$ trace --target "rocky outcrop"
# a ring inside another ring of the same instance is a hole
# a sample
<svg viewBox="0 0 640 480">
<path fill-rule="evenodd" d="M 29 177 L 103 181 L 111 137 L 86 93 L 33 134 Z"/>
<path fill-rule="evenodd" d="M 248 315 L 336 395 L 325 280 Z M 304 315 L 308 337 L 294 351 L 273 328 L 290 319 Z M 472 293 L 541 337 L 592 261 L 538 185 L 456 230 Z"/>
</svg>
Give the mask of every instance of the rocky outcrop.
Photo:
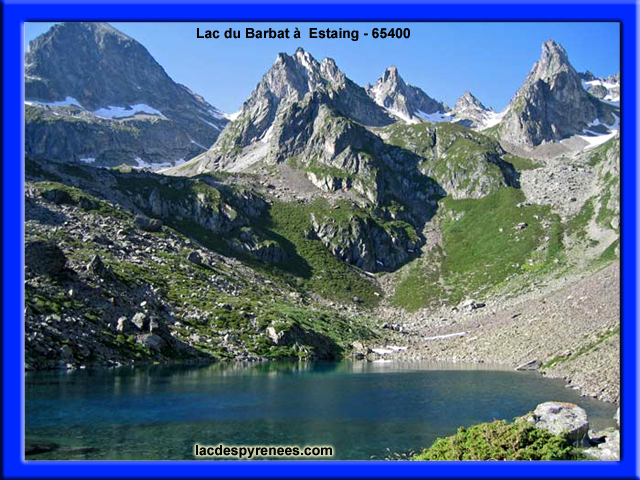
<svg viewBox="0 0 640 480">
<path fill-rule="evenodd" d="M 451 123 L 439 123 L 435 125 L 395 125 L 385 130 L 382 135 L 388 143 L 397 145 L 416 154 L 420 157 L 419 171 L 426 176 L 435 180 L 442 190 L 454 198 L 481 198 L 504 186 L 519 188 L 519 174 L 506 159 L 504 150 L 497 141 L 485 135 Z"/>
<path fill-rule="evenodd" d="M 310 331 L 297 325 L 294 325 L 287 328 L 272 326 L 267 327 L 267 333 L 272 343 L 277 346 L 282 347 L 291 347 L 294 351 L 305 354 L 309 358 L 319 360 L 335 358 L 336 354 L 340 349 L 330 338 L 318 332 Z"/>
<path fill-rule="evenodd" d="M 511 102 L 507 113 L 499 126 L 499 133 L 502 140 L 511 144 L 527 147 L 537 146 L 543 142 L 558 141 L 573 135 L 582 134 L 586 128 L 596 121 L 608 125 L 613 125 L 615 108 L 588 94 L 582 86 L 582 80 L 570 63 L 566 52 L 561 45 L 549 40 L 542 45 L 542 57 L 534 66 Z"/>
<path fill-rule="evenodd" d="M 436 101 L 419 88 L 407 84 L 400 75 L 396 67 L 392 66 L 386 69 L 384 73 L 373 86 L 368 84 L 366 89 L 369 96 L 379 105 L 387 110 L 390 114 L 407 123 L 415 123 L 423 121 L 440 121 L 444 119 L 444 115 L 451 110 L 444 103 Z"/>
<path fill-rule="evenodd" d="M 237 236 L 228 240 L 228 244 L 235 250 L 248 253 L 264 262 L 278 264 L 287 260 L 288 256 L 284 249 L 275 241 L 263 238 L 249 227 L 243 227 Z"/>
<path fill-rule="evenodd" d="M 141 44 L 105 23 L 71 22 L 56 25 L 30 43 L 25 59 L 25 89 L 26 109 L 25 148 L 29 156 L 67 162 L 80 161 L 91 162 L 97 165 L 141 164 L 170 166 L 200 153 L 212 145 L 228 121 L 223 114 L 187 88 L 174 82 Z"/>
<path fill-rule="evenodd" d="M 621 88 L 620 81 L 620 74 L 617 73 L 606 78 L 596 78 L 592 73 L 588 71 L 581 75 L 583 87 L 593 96 L 608 103 L 619 106 L 620 102 L 620 92 Z"/>
<path fill-rule="evenodd" d="M 311 238 L 317 238 L 337 257 L 364 270 L 372 272 L 387 271 L 393 271 L 416 256 L 423 241 L 409 225 L 400 222 L 383 224 L 370 217 L 351 216 L 347 221 L 338 221 L 329 217 L 321 217 L 312 214 L 311 220 L 312 224 Z"/>
</svg>

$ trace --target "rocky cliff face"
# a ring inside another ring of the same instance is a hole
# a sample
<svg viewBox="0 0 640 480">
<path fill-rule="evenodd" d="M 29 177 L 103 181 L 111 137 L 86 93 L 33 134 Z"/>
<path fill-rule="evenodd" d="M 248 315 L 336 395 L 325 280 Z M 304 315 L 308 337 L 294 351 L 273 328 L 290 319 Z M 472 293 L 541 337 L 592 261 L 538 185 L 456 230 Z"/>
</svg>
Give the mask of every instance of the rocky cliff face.
<svg viewBox="0 0 640 480">
<path fill-rule="evenodd" d="M 367 93 L 377 104 L 385 108 L 390 114 L 407 123 L 414 123 L 422 121 L 444 121 L 444 116 L 450 109 L 444 103 L 436 101 L 419 88 L 407 84 L 400 75 L 396 67 L 389 67 L 373 86 L 367 85 Z"/>
<path fill-rule="evenodd" d="M 614 108 L 602 102 L 590 95 L 584 90 L 580 76 L 570 64 L 567 53 L 561 45 L 549 40 L 543 44 L 541 58 L 534 66 L 509 106 L 509 110 L 500 124 L 499 129 L 501 139 L 511 144 L 532 147 L 544 142 L 561 140 L 570 136 L 583 133 L 585 129 L 596 122 L 612 126 L 615 121 Z"/>
<path fill-rule="evenodd" d="M 31 42 L 25 57 L 26 153 L 35 157 L 46 157 L 50 160 L 69 161 L 87 160 L 99 165 L 132 164 L 171 165 L 196 155 L 211 146 L 228 121 L 224 115 L 186 87 L 174 82 L 141 44 L 105 23 L 71 22 L 57 25 Z"/>
</svg>

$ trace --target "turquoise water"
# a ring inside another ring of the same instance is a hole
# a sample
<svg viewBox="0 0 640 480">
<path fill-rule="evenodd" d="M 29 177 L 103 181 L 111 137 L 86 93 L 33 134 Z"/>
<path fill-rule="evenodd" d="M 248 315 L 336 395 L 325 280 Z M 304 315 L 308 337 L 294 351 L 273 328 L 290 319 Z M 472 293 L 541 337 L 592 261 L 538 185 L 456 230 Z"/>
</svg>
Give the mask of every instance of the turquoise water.
<svg viewBox="0 0 640 480">
<path fill-rule="evenodd" d="M 193 459 L 193 445 L 330 445 L 334 447 L 334 459 L 383 459 L 393 452 L 419 451 L 439 437 L 453 434 L 459 426 L 500 419 L 511 419 L 534 409 L 537 404 L 551 400 L 574 402 L 585 408 L 595 429 L 613 426 L 614 405 L 582 397 L 559 381 L 547 379 L 533 373 L 508 371 L 482 367 L 422 363 L 400 364 L 393 363 L 341 362 L 337 363 L 266 363 L 254 365 L 158 366 L 64 372 L 27 373 L 25 381 L 25 425 L 27 442 L 53 442 L 59 447 L 55 451 L 27 456 L 28 460 L 69 459 L 77 460 L 132 459 Z"/>
</svg>

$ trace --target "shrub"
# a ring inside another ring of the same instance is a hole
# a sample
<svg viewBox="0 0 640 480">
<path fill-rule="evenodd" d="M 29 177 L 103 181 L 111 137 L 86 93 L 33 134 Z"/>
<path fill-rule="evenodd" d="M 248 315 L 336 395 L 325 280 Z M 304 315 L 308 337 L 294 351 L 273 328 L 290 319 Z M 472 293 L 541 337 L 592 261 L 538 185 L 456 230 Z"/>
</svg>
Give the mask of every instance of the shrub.
<svg viewBox="0 0 640 480">
<path fill-rule="evenodd" d="M 484 460 L 576 460 L 581 459 L 581 455 L 561 437 L 553 435 L 544 430 L 538 429 L 523 420 L 510 424 L 505 421 L 495 421 L 476 425 L 467 428 L 461 427 L 455 435 L 449 437 L 437 439 L 430 448 L 415 456 L 412 460 L 452 461 L 459 460 L 479 461 Z"/>
</svg>

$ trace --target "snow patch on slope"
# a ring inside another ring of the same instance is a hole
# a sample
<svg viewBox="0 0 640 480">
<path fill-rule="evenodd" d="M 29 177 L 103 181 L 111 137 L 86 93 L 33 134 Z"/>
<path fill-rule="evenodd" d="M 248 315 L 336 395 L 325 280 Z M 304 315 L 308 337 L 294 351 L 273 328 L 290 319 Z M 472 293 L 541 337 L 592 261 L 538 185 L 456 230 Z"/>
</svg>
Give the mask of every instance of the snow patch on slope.
<svg viewBox="0 0 640 480">
<path fill-rule="evenodd" d="M 166 162 L 156 163 L 151 164 L 143 160 L 139 157 L 135 157 L 134 160 L 138 164 L 132 168 L 158 170 L 171 167 L 174 165 L 170 162 Z"/>
<path fill-rule="evenodd" d="M 486 119 L 484 120 L 482 125 L 478 130 L 483 130 L 494 126 L 501 122 L 504 117 L 508 111 L 508 107 L 506 109 L 498 113 L 491 110 L 487 113 Z"/>
<path fill-rule="evenodd" d="M 91 112 L 98 117 L 108 119 L 115 119 L 131 117 L 139 113 L 143 113 L 166 118 L 160 111 L 146 104 L 136 104 L 129 107 L 111 106 L 104 107 Z M 44 102 L 36 100 L 25 100 L 25 105 L 32 105 L 50 107 L 57 107 L 74 106 L 86 111 L 90 111 L 81 105 L 79 101 L 72 97 L 68 96 L 64 100 L 52 102 Z"/>
<path fill-rule="evenodd" d="M 436 112 L 428 114 L 420 110 L 416 113 L 421 119 L 427 121 L 431 123 L 450 122 L 452 121 L 451 113 Z"/>
<path fill-rule="evenodd" d="M 50 102 L 43 102 L 35 100 L 31 100 L 27 101 L 25 99 L 25 104 L 30 105 L 36 105 L 52 107 L 71 106 L 75 106 L 84 109 L 80 103 L 73 97 L 67 96 L 64 100 L 60 101 Z"/>
<path fill-rule="evenodd" d="M 146 104 L 134 104 L 130 108 L 115 106 L 109 106 L 93 111 L 92 113 L 97 116 L 102 118 L 113 119 L 132 117 L 138 113 L 145 113 L 162 117 L 162 118 L 166 118 L 160 111 Z"/>
<path fill-rule="evenodd" d="M 584 131 L 585 135 L 577 135 L 576 137 L 581 139 L 588 143 L 584 150 L 592 149 L 606 142 L 615 136 L 619 131 L 619 117 L 613 113 L 615 120 L 614 124 L 606 127 L 610 130 L 606 133 L 598 133 L 589 129 L 592 127 L 603 125 L 598 118 L 588 126 Z"/>
</svg>

